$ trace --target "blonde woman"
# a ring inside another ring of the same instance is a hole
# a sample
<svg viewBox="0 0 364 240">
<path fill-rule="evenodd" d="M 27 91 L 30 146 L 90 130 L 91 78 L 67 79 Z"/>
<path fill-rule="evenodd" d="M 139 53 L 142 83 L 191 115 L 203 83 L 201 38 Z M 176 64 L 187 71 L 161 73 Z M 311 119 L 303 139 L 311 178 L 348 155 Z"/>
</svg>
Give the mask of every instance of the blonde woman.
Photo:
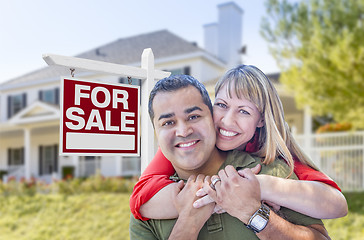
<svg viewBox="0 0 364 240">
<path fill-rule="evenodd" d="M 215 89 L 215 102 L 213 108 L 213 115 L 216 132 L 216 147 L 223 151 L 237 150 L 245 151 L 262 158 L 262 164 L 271 164 L 277 157 L 283 159 L 300 180 L 284 179 L 266 175 L 257 175 L 261 188 L 261 199 L 271 204 L 285 207 L 312 217 L 324 219 L 341 217 L 347 215 L 347 204 L 345 199 L 336 183 L 316 168 L 301 150 L 294 140 L 284 119 L 283 108 L 279 97 L 273 85 L 263 72 L 253 66 L 241 65 L 228 71 L 217 83 Z M 178 216 L 171 200 L 170 192 L 177 193 L 181 183 L 175 183 L 168 178 L 175 172 L 170 163 L 159 150 L 139 180 L 130 199 L 130 207 L 135 218 L 145 220 L 149 218 L 158 219 L 174 218 Z M 211 197 L 204 197 L 194 203 L 194 207 L 200 207 L 210 202 Z"/>
</svg>

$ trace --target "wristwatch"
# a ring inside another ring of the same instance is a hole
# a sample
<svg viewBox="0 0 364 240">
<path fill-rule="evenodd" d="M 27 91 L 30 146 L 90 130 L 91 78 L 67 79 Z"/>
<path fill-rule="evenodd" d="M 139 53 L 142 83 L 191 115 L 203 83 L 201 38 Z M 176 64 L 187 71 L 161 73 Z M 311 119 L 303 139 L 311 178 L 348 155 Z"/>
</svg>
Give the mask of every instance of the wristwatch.
<svg viewBox="0 0 364 240">
<path fill-rule="evenodd" d="M 256 233 L 258 233 L 262 231 L 266 226 L 269 220 L 270 210 L 270 208 L 266 205 L 263 202 L 260 207 L 251 217 L 248 222 L 247 227 L 247 228 L 251 229 Z"/>
</svg>

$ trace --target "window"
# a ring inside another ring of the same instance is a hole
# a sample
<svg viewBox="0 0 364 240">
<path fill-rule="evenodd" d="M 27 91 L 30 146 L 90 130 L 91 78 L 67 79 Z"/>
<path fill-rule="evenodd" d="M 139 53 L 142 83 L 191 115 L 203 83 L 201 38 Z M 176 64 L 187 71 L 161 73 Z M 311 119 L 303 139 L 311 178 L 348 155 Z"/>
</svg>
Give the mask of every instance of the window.
<svg viewBox="0 0 364 240">
<path fill-rule="evenodd" d="M 45 146 L 39 146 L 39 175 L 48 175 L 58 171 L 58 145 L 49 145 Z"/>
<path fill-rule="evenodd" d="M 178 75 L 183 74 L 183 69 L 172 69 L 174 70 L 169 70 L 170 73 L 171 71 L 171 75 Z"/>
<path fill-rule="evenodd" d="M 132 176 L 136 175 L 140 173 L 141 166 L 141 162 L 140 157 L 123 157 L 122 162 L 122 175 L 125 176 Z"/>
<path fill-rule="evenodd" d="M 24 108 L 25 108 L 26 104 L 26 95 L 24 92 L 23 94 L 11 95 L 8 96 L 8 118 L 10 118 Z"/>
<path fill-rule="evenodd" d="M 39 100 L 52 104 L 59 104 L 59 88 L 54 88 L 56 89 L 40 90 L 39 93 Z"/>
<path fill-rule="evenodd" d="M 23 165 L 24 163 L 24 148 L 9 148 L 8 151 L 8 166 L 16 166 Z"/>
<path fill-rule="evenodd" d="M 179 75 L 181 74 L 190 75 L 190 67 L 186 66 L 187 67 L 182 68 L 167 70 L 167 71 L 171 72 L 171 75 Z"/>
<path fill-rule="evenodd" d="M 84 156 L 84 160 L 87 161 L 94 161 L 95 159 L 99 159 L 99 157 L 91 156 Z"/>
<path fill-rule="evenodd" d="M 79 172 L 79 176 L 83 177 L 87 177 L 93 175 L 95 175 L 97 172 L 101 167 L 101 157 L 99 156 L 81 156 L 80 159 Z"/>
</svg>

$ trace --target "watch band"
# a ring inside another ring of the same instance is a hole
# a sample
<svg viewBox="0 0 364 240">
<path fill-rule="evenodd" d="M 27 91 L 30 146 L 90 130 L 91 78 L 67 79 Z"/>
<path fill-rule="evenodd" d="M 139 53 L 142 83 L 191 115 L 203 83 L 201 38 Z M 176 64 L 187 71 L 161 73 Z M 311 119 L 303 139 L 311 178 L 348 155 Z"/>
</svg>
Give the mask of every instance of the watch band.
<svg viewBox="0 0 364 240">
<path fill-rule="evenodd" d="M 251 229 L 256 233 L 258 233 L 262 231 L 266 226 L 269 220 L 270 210 L 270 209 L 266 204 L 262 203 L 260 207 L 251 217 L 248 222 L 247 227 L 247 228 Z"/>
</svg>

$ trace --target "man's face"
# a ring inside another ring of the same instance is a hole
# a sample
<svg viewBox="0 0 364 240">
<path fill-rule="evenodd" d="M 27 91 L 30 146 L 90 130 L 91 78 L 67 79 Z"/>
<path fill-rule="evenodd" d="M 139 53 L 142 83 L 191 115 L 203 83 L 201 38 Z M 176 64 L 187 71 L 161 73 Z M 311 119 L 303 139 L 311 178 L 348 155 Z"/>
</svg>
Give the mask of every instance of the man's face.
<svg viewBox="0 0 364 240">
<path fill-rule="evenodd" d="M 202 167 L 209 159 L 215 147 L 216 135 L 212 117 L 209 108 L 203 102 L 200 92 L 194 86 L 189 86 L 172 92 L 161 92 L 157 93 L 153 101 L 154 118 L 153 121 L 157 138 L 161 149 L 164 155 L 170 160 L 177 172 L 182 171 L 190 171 L 197 170 Z"/>
</svg>

